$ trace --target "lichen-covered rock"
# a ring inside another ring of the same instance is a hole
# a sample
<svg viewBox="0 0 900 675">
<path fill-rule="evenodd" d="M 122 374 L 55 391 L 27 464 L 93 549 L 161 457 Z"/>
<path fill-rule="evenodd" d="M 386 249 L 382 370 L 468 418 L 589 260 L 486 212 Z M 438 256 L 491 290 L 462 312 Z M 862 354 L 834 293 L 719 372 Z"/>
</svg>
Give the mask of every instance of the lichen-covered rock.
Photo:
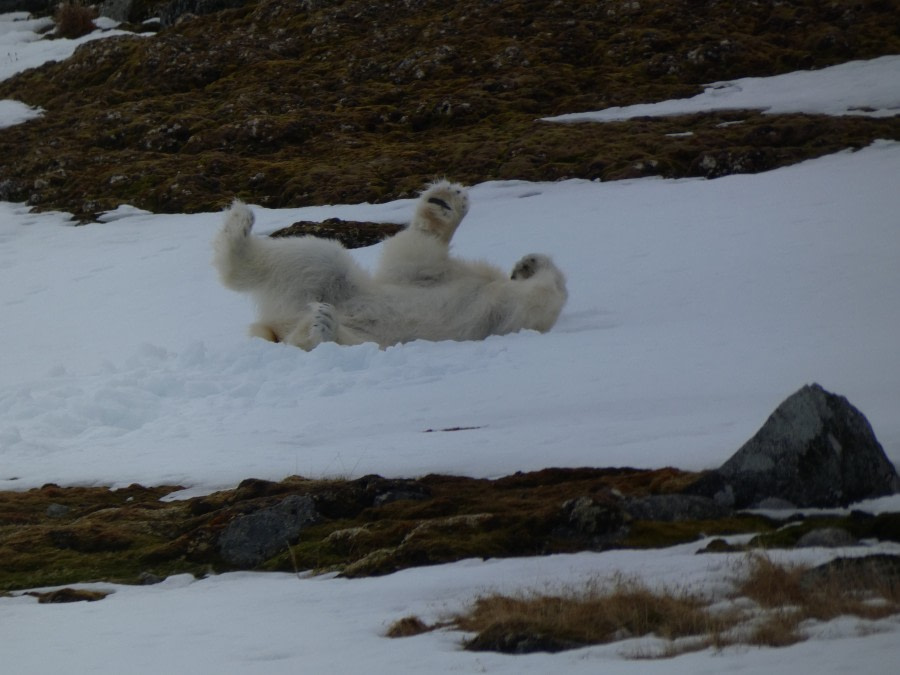
<svg viewBox="0 0 900 675">
<path fill-rule="evenodd" d="M 611 543 L 622 538 L 627 531 L 627 522 L 629 517 L 618 505 L 608 501 L 598 501 L 590 497 L 584 496 L 568 500 L 562 504 L 563 523 L 560 532 L 569 533 L 581 537 L 586 537 L 595 547 Z"/>
<path fill-rule="evenodd" d="M 237 517 L 226 526 L 219 538 L 219 552 L 222 558 L 230 564 L 243 567 L 253 567 L 271 557 L 295 541 L 303 529 L 317 522 L 320 518 L 312 498 L 305 495 L 293 495 L 286 498 L 274 507 L 263 509 L 247 515 Z"/>
<path fill-rule="evenodd" d="M 712 497 L 722 505 L 740 508 L 756 506 L 767 499 L 778 498 L 799 507 L 822 507 L 845 506 L 856 501 L 900 492 L 900 478 L 884 452 L 865 416 L 843 397 L 828 392 L 816 384 L 805 386 L 778 406 L 760 430 L 717 470 L 709 473 L 690 488 L 688 492 Z"/>
</svg>

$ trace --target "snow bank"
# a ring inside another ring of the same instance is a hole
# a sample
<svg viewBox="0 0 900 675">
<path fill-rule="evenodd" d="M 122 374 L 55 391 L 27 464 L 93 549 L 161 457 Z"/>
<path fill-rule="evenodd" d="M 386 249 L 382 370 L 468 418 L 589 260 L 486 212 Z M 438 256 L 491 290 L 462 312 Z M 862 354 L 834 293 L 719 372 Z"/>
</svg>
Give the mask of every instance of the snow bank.
<svg viewBox="0 0 900 675">
<path fill-rule="evenodd" d="M 837 116 L 852 115 L 875 117 L 887 117 L 900 114 L 900 54 L 863 61 L 855 61 L 814 71 L 799 71 L 771 77 L 753 77 L 712 83 L 700 94 L 691 98 L 605 109 L 600 111 L 564 114 L 543 119 L 552 122 L 604 122 L 628 120 L 637 117 L 669 116 L 727 110 L 751 109 L 762 110 L 768 114 L 807 113 Z"/>
</svg>

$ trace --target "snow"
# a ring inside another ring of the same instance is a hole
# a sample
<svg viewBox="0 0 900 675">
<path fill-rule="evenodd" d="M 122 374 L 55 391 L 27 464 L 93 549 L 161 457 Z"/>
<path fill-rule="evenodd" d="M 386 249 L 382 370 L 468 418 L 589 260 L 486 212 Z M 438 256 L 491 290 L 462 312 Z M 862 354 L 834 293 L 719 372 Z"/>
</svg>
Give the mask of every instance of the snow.
<svg viewBox="0 0 900 675">
<path fill-rule="evenodd" d="M 276 480 L 290 474 L 357 477 L 370 473 L 404 477 L 436 472 L 491 477 L 553 465 L 709 468 L 720 464 L 748 439 L 783 398 L 811 380 L 846 396 L 866 414 L 892 461 L 900 460 L 900 365 L 895 357 L 900 317 L 896 180 L 900 143 L 882 142 L 856 153 L 848 152 L 765 174 L 707 180 L 569 181 L 554 184 L 488 183 L 473 187 L 471 212 L 455 239 L 455 251 L 465 257 L 484 257 L 510 269 L 520 255 L 534 250 L 550 252 L 569 276 L 571 299 L 557 327 L 548 335 L 528 333 L 468 343 L 415 343 L 392 348 L 323 346 L 310 353 L 246 338 L 245 328 L 254 314 L 249 299 L 221 288 L 210 265 L 210 240 L 220 224 L 221 214 L 162 216 L 121 208 L 103 223 L 73 228 L 64 213 L 30 214 L 22 205 L 0 205 L 0 301 L 3 307 L 0 401 L 1 488 L 23 489 L 49 482 L 64 484 L 168 483 L 209 490 L 234 485 L 247 476 Z M 258 212 L 262 232 L 302 219 L 398 220 L 410 216 L 412 201 Z M 356 252 L 363 264 L 373 264 L 375 248 Z M 459 426 L 465 431 L 423 433 Z"/>
<path fill-rule="evenodd" d="M 558 183 L 492 182 L 472 187 L 471 209 L 454 242 L 457 255 L 487 259 L 509 268 L 524 252 L 547 251 L 568 274 L 571 298 L 558 324 L 550 334 L 527 333 L 468 343 L 415 343 L 391 348 L 322 346 L 310 353 L 245 337 L 254 310 L 248 299 L 221 288 L 208 261 L 221 214 L 153 215 L 125 205 L 87 227 L 75 227 L 66 213 L 30 213 L 25 205 L 0 202 L 0 489 L 23 490 L 49 482 L 67 485 L 181 484 L 184 497 L 234 485 L 245 477 L 413 476 L 434 472 L 490 477 L 552 466 L 714 467 L 726 460 L 785 397 L 812 380 L 845 396 L 865 413 L 892 462 L 900 461 L 900 303 L 899 142 L 881 141 L 856 153 L 846 152 L 763 174 L 704 180 L 565 181 Z M 658 661 L 628 661 L 628 644 L 518 657 L 461 651 L 461 634 L 446 630 L 397 641 L 382 637 L 390 623 L 411 613 L 431 622 L 463 608 L 480 593 L 570 586 L 623 573 L 651 583 L 722 588 L 733 575 L 740 555 L 696 556 L 701 542 L 659 551 L 623 551 L 505 560 L 470 560 L 364 580 L 239 572 L 199 579 L 179 575 L 154 586 L 84 585 L 116 591 L 101 602 L 42 606 L 29 596 L 0 597 L 0 661 L 9 672 L 210 673 L 375 672 L 613 673 L 896 672 L 900 623 L 895 619 L 865 624 L 847 619 L 810 626 L 811 640 L 785 649 L 734 648 Z M 362 204 L 283 210 L 256 209 L 261 234 L 301 219 L 403 220 L 411 215 L 411 200 L 378 205 Z M 66 58 L 73 47 L 65 41 L 46 42 L 33 53 L 35 23 L 0 16 L 0 46 L 23 59 Z M 868 64 L 848 64 L 868 90 L 840 109 L 867 102 L 892 115 L 898 102 L 884 98 L 882 82 L 896 82 L 900 61 L 893 57 L 867 62 L 881 74 L 864 78 Z M 893 543 L 842 549 L 775 552 L 776 558 L 816 564 L 834 556 L 900 551 Z M 762 107 L 775 108 L 796 93 L 774 78 L 739 84 Z M 814 89 L 843 100 L 845 68 L 820 70 Z M 900 510 L 897 496 L 856 506 L 872 511 Z M 378 248 L 353 252 L 364 265 L 373 265 Z"/>
<path fill-rule="evenodd" d="M 804 113 L 832 115 L 836 116 L 853 115 L 876 117 L 894 116 L 900 113 L 900 55 L 890 55 L 866 61 L 854 61 L 814 71 L 800 71 L 772 77 L 751 77 L 712 83 L 702 93 L 691 98 L 605 109 L 600 111 L 566 114 L 543 119 L 554 122 L 603 122 L 627 120 L 637 117 L 682 115 L 723 110 L 757 109 L 769 114 Z"/>
</svg>

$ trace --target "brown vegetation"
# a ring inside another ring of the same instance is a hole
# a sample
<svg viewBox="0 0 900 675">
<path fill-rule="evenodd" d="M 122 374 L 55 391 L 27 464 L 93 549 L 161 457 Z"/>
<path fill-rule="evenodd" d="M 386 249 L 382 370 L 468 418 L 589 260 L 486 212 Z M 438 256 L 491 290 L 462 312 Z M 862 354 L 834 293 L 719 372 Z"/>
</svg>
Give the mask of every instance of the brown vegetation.
<svg viewBox="0 0 900 675">
<path fill-rule="evenodd" d="M 900 52 L 892 3 L 800 0 L 784 3 L 658 1 L 647 3 L 520 0 L 515 2 L 458 1 L 288 3 L 263 0 L 239 8 L 184 20 L 154 36 L 109 38 L 82 45 L 71 59 L 27 71 L 0 84 L 0 95 L 44 108 L 43 117 L 1 130 L 0 198 L 69 211 L 85 221 L 124 202 L 158 212 L 216 211 L 236 196 L 270 207 L 385 200 L 410 196 L 427 181 L 442 174 L 467 183 L 496 179 L 555 180 L 570 177 L 610 180 L 643 176 L 710 176 L 761 171 L 847 148 L 859 148 L 878 138 L 900 138 L 900 120 L 802 115 L 767 116 L 751 110 L 604 124 L 561 125 L 538 121 L 544 116 L 694 95 L 708 82 L 739 77 L 769 75 Z"/>
<path fill-rule="evenodd" d="M 59 5 L 54 15 L 54 19 L 56 26 L 55 34 L 59 37 L 71 39 L 75 39 L 88 34 L 97 29 L 94 20 L 98 15 L 95 8 L 80 1 L 74 0 L 69 0 Z"/>
<path fill-rule="evenodd" d="M 817 568 L 778 564 L 765 556 L 753 554 L 744 559 L 727 603 L 698 591 L 664 589 L 655 590 L 638 581 L 619 578 L 556 594 L 526 593 L 515 596 L 492 594 L 479 597 L 468 611 L 432 628 L 415 617 L 406 617 L 390 628 L 388 637 L 403 637 L 445 627 L 476 634 L 465 642 L 466 649 L 524 653 L 534 651 L 558 651 L 652 635 L 667 642 L 661 649 L 630 652 L 632 658 L 659 658 L 711 647 L 718 649 L 733 645 L 783 647 L 806 639 L 801 624 L 807 620 L 826 621 L 845 615 L 868 619 L 880 619 L 900 613 L 900 557 L 874 556 L 848 561 L 841 559 Z M 740 600 L 752 600 L 750 609 Z M 403 626 L 415 626 L 415 630 L 405 630 Z"/>
<path fill-rule="evenodd" d="M 640 546 L 654 545 L 646 523 L 629 523 L 616 495 L 639 496 L 677 491 L 696 475 L 669 469 L 646 471 L 630 469 L 549 469 L 492 480 L 433 475 L 414 480 L 389 480 L 373 475 L 354 480 L 310 480 L 294 476 L 278 483 L 248 479 L 235 489 L 181 501 L 161 501 L 175 486 L 148 488 L 136 485 L 121 489 L 46 486 L 32 490 L 0 493 L 0 590 L 105 580 L 137 583 L 145 576 L 162 577 L 178 572 L 200 573 L 240 568 L 222 558 L 216 545 L 221 532 L 233 519 L 275 506 L 293 495 L 311 498 L 321 518 L 257 567 L 268 570 L 338 570 L 348 577 L 384 574 L 407 567 L 440 563 L 471 557 L 505 557 L 631 546 L 631 529 L 641 525 Z M 699 521 L 678 527 L 678 536 L 659 536 L 656 546 L 697 539 L 704 533 L 760 532 L 773 528 L 769 520 L 753 517 L 729 517 L 717 522 Z"/>
</svg>

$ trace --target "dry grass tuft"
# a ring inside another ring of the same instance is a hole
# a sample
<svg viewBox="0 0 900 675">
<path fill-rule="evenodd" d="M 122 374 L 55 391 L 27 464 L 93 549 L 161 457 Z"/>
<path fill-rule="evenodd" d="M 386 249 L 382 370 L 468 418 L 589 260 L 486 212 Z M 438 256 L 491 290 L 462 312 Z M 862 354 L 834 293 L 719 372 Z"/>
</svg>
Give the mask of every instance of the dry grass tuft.
<svg viewBox="0 0 900 675">
<path fill-rule="evenodd" d="M 430 626 L 417 617 L 413 616 L 408 616 L 398 620 L 391 625 L 386 634 L 386 637 L 393 638 L 411 637 L 435 630 L 439 626 Z"/>
<path fill-rule="evenodd" d="M 559 645 L 568 647 L 607 643 L 652 634 L 668 640 L 700 635 L 716 635 L 730 627 L 731 618 L 724 614 L 714 614 L 708 611 L 706 602 L 701 596 L 681 591 L 653 591 L 635 581 L 617 579 L 611 591 L 595 585 L 584 592 L 575 592 L 559 595 L 536 595 L 523 597 L 487 596 L 478 599 L 468 614 L 456 618 L 455 625 L 463 630 L 496 637 L 505 651 L 524 651 L 521 646 L 529 640 L 528 635 L 541 637 L 529 642 L 537 646 L 555 640 Z M 477 649 L 490 649 L 490 641 L 476 638 L 468 646 L 476 645 Z"/>
<path fill-rule="evenodd" d="M 851 615 L 866 619 L 877 620 L 900 612 L 900 564 L 889 556 L 872 556 L 854 559 L 837 559 L 826 565 L 811 569 L 800 566 L 778 565 L 765 556 L 755 555 L 750 558 L 749 571 L 737 585 L 737 593 L 753 600 L 764 608 L 776 611 L 787 606 L 796 607 L 797 623 L 809 619 L 827 621 L 843 615 Z"/>
<path fill-rule="evenodd" d="M 734 591 L 724 602 L 685 590 L 653 590 L 634 580 L 616 579 L 605 586 L 597 583 L 562 594 L 513 596 L 491 595 L 478 598 L 468 612 L 453 618 L 452 626 L 477 635 L 465 643 L 468 649 L 522 653 L 530 651 L 555 651 L 652 635 L 667 642 L 658 650 L 630 654 L 631 658 L 660 658 L 708 648 L 718 649 L 737 644 L 783 648 L 806 639 L 800 625 L 809 621 L 826 621 L 845 615 L 875 620 L 900 613 L 900 558 L 892 556 L 873 556 L 857 559 L 840 559 L 816 568 L 777 564 L 766 556 L 754 555 L 745 559 L 734 582 Z"/>
<path fill-rule="evenodd" d="M 56 24 L 56 34 L 61 38 L 75 39 L 90 33 L 96 29 L 94 19 L 98 16 L 95 8 L 76 0 L 70 0 L 59 5 L 54 15 L 54 20 Z"/>
</svg>

